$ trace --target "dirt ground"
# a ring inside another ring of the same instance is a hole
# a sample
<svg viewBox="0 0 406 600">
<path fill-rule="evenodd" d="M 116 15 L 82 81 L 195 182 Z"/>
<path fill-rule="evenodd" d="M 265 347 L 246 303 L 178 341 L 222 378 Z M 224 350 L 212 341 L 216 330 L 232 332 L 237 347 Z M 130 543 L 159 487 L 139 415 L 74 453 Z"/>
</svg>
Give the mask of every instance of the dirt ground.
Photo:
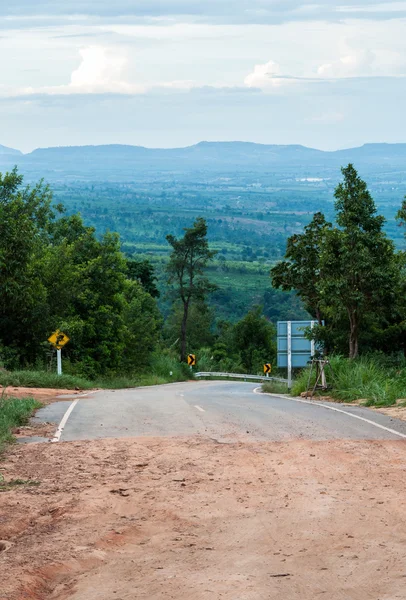
<svg viewBox="0 0 406 600">
<path fill-rule="evenodd" d="M 173 599 L 180 600 L 313 600 L 320 597 L 330 600 L 383 600 L 406 599 L 406 445 L 404 441 L 351 441 L 263 443 L 249 441 L 248 437 L 235 444 L 224 444 L 201 438 L 162 439 L 146 438 L 15 446 L 9 452 L 0 468 L 6 481 L 15 479 L 30 480 L 30 484 L 15 485 L 0 494 L 0 600 L 46 599 L 95 600 Z"/>
<path fill-rule="evenodd" d="M 36 399 L 45 405 L 49 404 L 58 400 L 58 396 L 65 395 L 75 396 L 90 393 L 90 391 L 85 392 L 82 390 L 75 390 L 52 388 L 17 387 L 12 386 L 4 387 L 0 386 L 0 396 L 3 394 L 17 398 L 24 398 L 28 397 Z"/>
</svg>

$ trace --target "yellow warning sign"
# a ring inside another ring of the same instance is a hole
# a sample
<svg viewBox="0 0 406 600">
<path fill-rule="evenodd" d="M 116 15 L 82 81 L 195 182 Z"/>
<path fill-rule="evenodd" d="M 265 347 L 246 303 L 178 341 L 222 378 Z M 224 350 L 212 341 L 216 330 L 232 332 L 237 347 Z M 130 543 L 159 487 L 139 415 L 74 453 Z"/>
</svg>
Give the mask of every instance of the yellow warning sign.
<svg viewBox="0 0 406 600">
<path fill-rule="evenodd" d="M 65 346 L 69 341 L 70 339 L 67 335 L 59 330 L 56 330 L 48 339 L 48 341 L 58 350 Z"/>
</svg>

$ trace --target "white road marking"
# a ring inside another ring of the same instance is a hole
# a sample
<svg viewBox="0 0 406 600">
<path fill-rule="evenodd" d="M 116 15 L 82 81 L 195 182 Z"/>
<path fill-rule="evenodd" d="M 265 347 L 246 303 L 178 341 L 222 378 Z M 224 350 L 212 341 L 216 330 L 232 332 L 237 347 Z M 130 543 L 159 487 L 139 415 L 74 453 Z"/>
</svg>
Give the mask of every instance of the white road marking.
<svg viewBox="0 0 406 600">
<path fill-rule="evenodd" d="M 64 428 L 65 427 L 70 416 L 77 403 L 79 402 L 79 398 L 78 398 L 72 402 L 67 410 L 64 415 L 59 425 L 51 442 L 56 443 L 54 442 L 59 442 Z"/>
<path fill-rule="evenodd" d="M 195 408 L 200 411 L 202 412 L 206 412 L 204 409 L 197 405 L 195 405 Z"/>
<path fill-rule="evenodd" d="M 347 416 L 363 421 L 380 429 L 384 430 L 401 438 L 406 439 L 406 435 L 390 428 L 384 426 L 371 420 L 365 418 L 332 406 L 329 406 L 318 402 L 305 400 L 291 397 L 283 396 L 278 396 L 283 397 L 291 401 L 307 404 L 314 406 L 315 405 L 330 410 L 347 415 Z M 259 387 L 254 389 L 254 393 L 259 394 L 259 393 L 273 396 L 278 397 L 277 394 L 270 394 L 265 392 L 258 392 L 262 389 Z"/>
</svg>

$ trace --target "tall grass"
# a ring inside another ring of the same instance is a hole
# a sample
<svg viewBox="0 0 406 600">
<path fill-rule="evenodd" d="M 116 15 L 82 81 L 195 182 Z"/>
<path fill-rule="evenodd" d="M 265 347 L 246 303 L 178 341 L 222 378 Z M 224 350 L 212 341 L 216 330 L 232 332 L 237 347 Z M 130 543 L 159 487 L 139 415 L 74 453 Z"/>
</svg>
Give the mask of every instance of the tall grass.
<svg viewBox="0 0 406 600">
<path fill-rule="evenodd" d="M 59 376 L 55 373 L 44 371 L 22 370 L 21 371 L 5 372 L 0 372 L 0 385 L 4 387 L 11 386 L 50 388 L 81 389 L 90 389 L 95 386 L 94 382 L 79 376 L 64 374 Z"/>
<path fill-rule="evenodd" d="M 267 393 L 282 394 L 287 394 L 289 390 L 287 384 L 271 380 L 268 382 L 264 382 L 262 386 L 262 390 Z"/>
<path fill-rule="evenodd" d="M 337 400 L 349 402 L 357 400 L 364 400 L 367 405 L 391 405 L 402 399 L 406 399 L 406 367 L 397 368 L 383 363 L 378 356 L 371 355 L 352 360 L 337 356 L 331 358 L 330 362 L 334 375 L 332 379 L 328 369 L 326 373 L 333 387 L 327 393 Z M 302 371 L 295 379 L 292 388 L 292 395 L 299 395 L 306 390 L 309 374 L 309 368 Z M 313 372 L 311 384 L 314 385 L 315 377 Z"/>
<path fill-rule="evenodd" d="M 129 388 L 141 386 L 156 385 L 172 382 L 184 381 L 193 378 L 193 373 L 187 365 L 179 362 L 176 356 L 165 351 L 153 353 L 148 371 L 142 373 L 126 374 L 112 374 L 92 380 L 77 375 L 65 374 L 58 376 L 55 372 L 25 370 L 10 372 L 0 372 L 0 386 L 7 387 L 29 387 L 67 389 L 79 389 L 83 390 L 95 388 L 106 388 L 110 389 Z"/>
<path fill-rule="evenodd" d="M 4 450 L 5 445 L 13 441 L 13 437 L 11 432 L 13 428 L 24 425 L 33 413 L 35 409 L 39 408 L 42 404 L 31 398 L 15 399 L 17 398 L 6 398 L 3 394 L 0 397 L 0 453 Z"/>
</svg>

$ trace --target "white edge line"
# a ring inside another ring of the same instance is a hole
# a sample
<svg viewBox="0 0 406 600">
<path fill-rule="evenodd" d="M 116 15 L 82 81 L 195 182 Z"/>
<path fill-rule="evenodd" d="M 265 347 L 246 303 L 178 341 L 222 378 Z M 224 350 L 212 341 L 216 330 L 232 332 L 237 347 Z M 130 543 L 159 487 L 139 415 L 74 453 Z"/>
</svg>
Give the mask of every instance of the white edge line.
<svg viewBox="0 0 406 600">
<path fill-rule="evenodd" d="M 52 443 L 59 442 L 64 428 L 72 412 L 76 405 L 79 401 L 79 398 L 78 398 L 72 402 L 65 413 L 54 435 L 53 439 L 50 440 Z"/>
<path fill-rule="evenodd" d="M 201 412 L 206 412 L 204 409 L 197 405 L 195 405 L 195 408 Z"/>
<path fill-rule="evenodd" d="M 305 400 L 286 396 L 281 396 L 291 401 L 307 404 L 314 406 L 314 405 L 330 410 L 340 413 L 344 414 L 351 417 L 365 422 L 378 428 L 386 431 L 404 439 L 406 439 L 406 435 L 390 428 L 384 426 L 373 421 L 335 407 L 326 405 L 318 402 Z M 258 387 L 254 389 L 254 393 L 259 394 L 269 395 L 278 397 L 278 394 L 271 394 L 264 392 L 258 392 L 262 388 Z"/>
</svg>

